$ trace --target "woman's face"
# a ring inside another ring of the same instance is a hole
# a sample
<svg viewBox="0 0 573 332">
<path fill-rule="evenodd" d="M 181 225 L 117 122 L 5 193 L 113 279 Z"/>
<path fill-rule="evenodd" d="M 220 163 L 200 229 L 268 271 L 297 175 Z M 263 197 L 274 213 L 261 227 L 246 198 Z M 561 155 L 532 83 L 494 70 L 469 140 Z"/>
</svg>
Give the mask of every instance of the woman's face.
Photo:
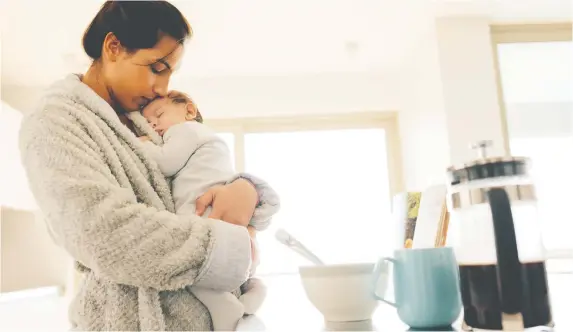
<svg viewBox="0 0 573 332">
<path fill-rule="evenodd" d="M 103 74 L 108 92 L 113 106 L 118 106 L 127 112 L 138 111 L 156 97 L 167 95 L 169 80 L 174 69 L 179 65 L 183 52 L 183 46 L 173 38 L 168 36 L 162 37 L 153 49 L 142 49 L 132 53 L 126 51 L 112 34 L 107 36 L 104 45 L 104 57 Z"/>
</svg>

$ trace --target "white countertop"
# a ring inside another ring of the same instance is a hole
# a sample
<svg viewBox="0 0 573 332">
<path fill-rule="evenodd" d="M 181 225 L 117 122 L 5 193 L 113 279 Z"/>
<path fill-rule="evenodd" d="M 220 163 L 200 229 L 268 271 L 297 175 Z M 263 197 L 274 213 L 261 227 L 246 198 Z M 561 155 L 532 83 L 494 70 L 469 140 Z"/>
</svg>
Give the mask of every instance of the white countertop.
<svg viewBox="0 0 573 332">
<path fill-rule="evenodd" d="M 320 331 L 328 330 L 359 331 L 375 330 L 393 332 L 408 330 L 408 327 L 399 320 L 394 309 L 382 303 L 375 314 L 371 323 L 340 324 L 326 328 L 321 315 L 307 300 L 297 275 L 277 277 L 264 278 L 269 288 L 268 297 L 259 313 L 255 316 L 248 317 L 238 329 L 242 331 Z M 55 294 L 51 296 L 44 296 L 36 298 L 0 302 L 0 331 L 64 331 L 69 329 L 69 323 L 67 318 L 68 300 Z M 551 290 L 553 315 L 556 325 L 556 332 L 562 331 L 567 332 L 573 331 L 573 315 L 570 308 L 573 307 L 573 274 L 550 274 L 549 279 Z M 453 326 L 459 329 L 459 324 Z M 392 294 L 388 294 L 391 300 Z"/>
<path fill-rule="evenodd" d="M 351 323 L 341 323 L 334 326 L 325 326 L 322 316 L 306 298 L 298 275 L 281 276 L 263 278 L 268 288 L 268 297 L 257 315 L 248 317 L 239 325 L 238 330 L 243 331 L 323 331 L 327 330 L 350 331 L 405 331 L 410 328 L 401 322 L 393 308 L 381 302 L 371 322 Z M 552 299 L 552 310 L 556 326 L 555 331 L 573 331 L 573 316 L 570 309 L 573 305 L 573 274 L 549 274 L 549 282 Z M 459 330 L 460 322 L 457 322 L 451 330 Z"/>
</svg>

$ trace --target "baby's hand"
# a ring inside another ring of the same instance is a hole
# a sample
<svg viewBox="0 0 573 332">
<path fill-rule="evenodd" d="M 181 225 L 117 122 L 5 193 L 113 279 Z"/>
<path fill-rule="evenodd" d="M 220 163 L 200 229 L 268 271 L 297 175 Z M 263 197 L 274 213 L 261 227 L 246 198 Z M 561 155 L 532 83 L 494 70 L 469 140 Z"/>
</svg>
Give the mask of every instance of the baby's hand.
<svg viewBox="0 0 573 332">
<path fill-rule="evenodd" d="M 141 139 L 139 140 L 143 142 L 150 141 L 150 140 L 149 136 L 141 136 L 137 138 Z"/>
</svg>

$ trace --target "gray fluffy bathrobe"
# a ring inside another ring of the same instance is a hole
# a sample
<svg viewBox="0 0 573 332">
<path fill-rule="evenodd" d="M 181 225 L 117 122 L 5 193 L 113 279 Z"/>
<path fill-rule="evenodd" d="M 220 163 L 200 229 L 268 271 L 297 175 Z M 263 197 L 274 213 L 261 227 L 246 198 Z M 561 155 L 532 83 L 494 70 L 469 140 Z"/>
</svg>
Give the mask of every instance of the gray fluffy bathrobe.
<svg viewBox="0 0 573 332">
<path fill-rule="evenodd" d="M 234 291 L 247 279 L 250 265 L 250 239 L 245 228 L 214 220 L 192 216 L 184 219 L 173 214 L 174 207 L 168 184 L 155 163 L 146 154 L 141 143 L 120 121 L 112 108 L 80 80 L 77 75 L 70 75 L 49 88 L 39 107 L 24 118 L 20 135 L 20 146 L 23 163 L 30 181 L 31 189 L 41 209 L 56 242 L 70 253 L 79 269 L 86 273 L 83 283 L 70 308 L 70 318 L 74 330 L 211 330 L 211 322 L 208 310 L 188 291 L 186 286 L 193 285 L 224 291 Z M 278 197 L 265 183 L 251 177 L 261 197 L 261 203 L 271 209 L 278 208 Z"/>
</svg>

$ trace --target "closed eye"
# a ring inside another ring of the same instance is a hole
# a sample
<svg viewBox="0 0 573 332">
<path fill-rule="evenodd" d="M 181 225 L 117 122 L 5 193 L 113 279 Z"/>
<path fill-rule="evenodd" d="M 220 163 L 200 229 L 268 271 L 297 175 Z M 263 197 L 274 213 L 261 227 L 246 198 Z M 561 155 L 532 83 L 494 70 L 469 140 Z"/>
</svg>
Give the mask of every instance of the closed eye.
<svg viewBox="0 0 573 332">
<path fill-rule="evenodd" d="M 151 71 L 153 72 L 151 73 L 157 74 L 157 75 L 162 73 L 166 71 L 166 68 L 160 69 L 157 68 L 156 64 L 154 64 L 149 66 Z"/>
<path fill-rule="evenodd" d="M 164 60 L 163 59 L 159 59 L 159 60 L 149 65 L 149 66 L 151 70 L 154 74 L 159 74 L 170 71 L 171 70 L 171 66 Z"/>
</svg>

